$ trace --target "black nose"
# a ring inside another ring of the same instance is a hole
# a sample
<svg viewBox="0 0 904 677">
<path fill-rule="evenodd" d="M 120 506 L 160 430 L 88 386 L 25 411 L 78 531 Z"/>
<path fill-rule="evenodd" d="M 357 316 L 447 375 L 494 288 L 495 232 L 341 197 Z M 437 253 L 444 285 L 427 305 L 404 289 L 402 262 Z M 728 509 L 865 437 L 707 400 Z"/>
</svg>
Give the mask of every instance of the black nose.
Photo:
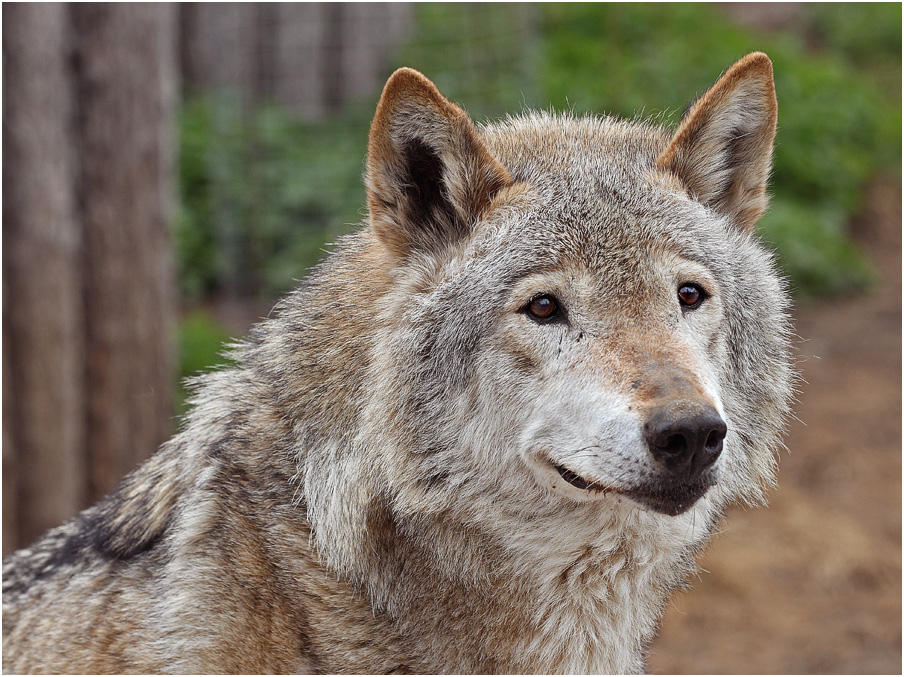
<svg viewBox="0 0 904 677">
<path fill-rule="evenodd" d="M 727 429 L 725 422 L 711 405 L 696 405 L 683 403 L 662 407 L 653 412 L 644 425 L 644 435 L 653 458 L 671 473 L 687 479 L 695 479 L 716 461 L 721 453 Z"/>
</svg>

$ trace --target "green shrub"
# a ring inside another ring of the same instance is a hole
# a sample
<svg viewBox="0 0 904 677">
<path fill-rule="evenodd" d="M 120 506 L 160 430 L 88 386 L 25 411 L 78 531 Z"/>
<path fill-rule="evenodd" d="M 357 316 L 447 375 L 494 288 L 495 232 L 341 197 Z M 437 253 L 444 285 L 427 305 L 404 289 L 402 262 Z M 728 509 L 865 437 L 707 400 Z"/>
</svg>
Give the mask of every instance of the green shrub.
<svg viewBox="0 0 904 677">
<path fill-rule="evenodd" d="M 773 59 L 780 113 L 772 182 L 773 207 L 760 224 L 765 239 L 775 245 L 797 295 L 822 295 L 866 287 L 873 278 L 868 261 L 849 239 L 845 224 L 859 208 L 864 183 L 877 173 L 900 171 L 901 125 L 900 92 L 882 90 L 880 77 L 864 77 L 857 62 L 872 59 L 881 64 L 871 71 L 892 71 L 900 84 L 901 9 L 870 4 L 812 6 L 810 33 L 821 36 L 822 48 L 812 55 L 796 33 L 756 34 L 733 25 L 712 6 L 693 4 L 556 4 L 545 7 L 543 33 L 546 49 L 542 76 L 554 107 L 572 107 L 577 112 L 605 110 L 623 116 L 639 109 L 677 122 L 677 111 L 669 108 L 716 79 L 718 71 L 749 51 L 763 50 Z M 879 37 L 881 59 L 869 48 L 874 31 Z"/>
<path fill-rule="evenodd" d="M 197 300 L 224 292 L 239 296 L 262 295 L 271 299 L 289 289 L 305 270 L 317 263 L 325 245 L 360 220 L 364 194 L 361 181 L 363 154 L 367 141 L 367 121 L 359 116 L 350 122 L 342 119 L 320 124 L 302 122 L 273 104 L 246 109 L 232 96 L 188 100 L 181 114 L 180 210 L 175 229 L 181 290 L 186 299 Z"/>
<path fill-rule="evenodd" d="M 186 378 L 196 376 L 208 370 L 215 365 L 225 365 L 233 363 L 224 354 L 227 345 L 233 338 L 209 313 L 202 310 L 195 310 L 182 317 L 179 327 L 178 338 L 178 346 L 180 370 L 176 398 L 176 415 L 183 415 L 187 408 L 186 402 L 187 394 L 184 385 Z"/>
</svg>

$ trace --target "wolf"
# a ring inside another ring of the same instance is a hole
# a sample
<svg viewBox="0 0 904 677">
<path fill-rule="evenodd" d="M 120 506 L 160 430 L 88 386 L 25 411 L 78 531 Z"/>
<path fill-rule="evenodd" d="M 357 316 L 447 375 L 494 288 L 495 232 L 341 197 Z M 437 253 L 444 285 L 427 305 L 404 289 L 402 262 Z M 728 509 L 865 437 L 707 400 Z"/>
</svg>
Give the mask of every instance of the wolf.
<svg viewBox="0 0 904 677">
<path fill-rule="evenodd" d="M 379 101 L 369 137 L 366 173 L 367 219 L 234 350 L 235 365 L 199 378 L 184 427 L 111 495 L 3 562 L 3 660 L 9 672 L 122 673 L 631 673 L 644 671 L 645 654 L 670 592 L 683 584 L 725 507 L 734 502 L 760 503 L 775 477 L 777 452 L 793 392 L 788 290 L 753 228 L 765 209 L 777 113 L 771 61 L 754 52 L 733 65 L 691 105 L 674 131 L 645 120 L 533 112 L 478 126 L 419 72 L 404 68 L 391 75 Z"/>
</svg>

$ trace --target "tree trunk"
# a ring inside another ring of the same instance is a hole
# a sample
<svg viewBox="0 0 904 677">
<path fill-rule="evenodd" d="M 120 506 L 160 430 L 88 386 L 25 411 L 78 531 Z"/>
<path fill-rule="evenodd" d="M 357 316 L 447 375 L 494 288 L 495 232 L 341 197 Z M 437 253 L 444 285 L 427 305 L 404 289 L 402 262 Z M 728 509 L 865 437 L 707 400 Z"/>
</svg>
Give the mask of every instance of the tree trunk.
<svg viewBox="0 0 904 677">
<path fill-rule="evenodd" d="M 27 542 L 71 516 L 85 501 L 84 413 L 84 323 L 82 315 L 81 235 L 72 185 L 74 174 L 71 131 L 72 85 L 68 77 L 69 11 L 63 4 L 4 4 L 3 9 L 3 85 L 4 107 L 3 180 L 3 551 Z"/>
<path fill-rule="evenodd" d="M 176 73 L 174 8 L 169 5 L 80 5 L 15 3 L 3 5 L 3 86 L 4 104 L 3 193 L 3 553 L 27 543 L 114 488 L 124 473 L 148 456 L 171 431 L 172 350 L 176 298 L 168 226 L 171 204 Z"/>
<path fill-rule="evenodd" d="M 89 461 L 88 496 L 93 501 L 112 490 L 124 474 L 152 453 L 171 432 L 172 361 L 171 344 L 174 337 L 174 272 L 169 235 L 175 78 L 175 7 L 163 4 L 75 4 L 71 6 L 79 56 L 77 69 L 81 174 L 82 219 L 85 236 L 85 309 L 87 321 L 87 445 Z"/>
</svg>

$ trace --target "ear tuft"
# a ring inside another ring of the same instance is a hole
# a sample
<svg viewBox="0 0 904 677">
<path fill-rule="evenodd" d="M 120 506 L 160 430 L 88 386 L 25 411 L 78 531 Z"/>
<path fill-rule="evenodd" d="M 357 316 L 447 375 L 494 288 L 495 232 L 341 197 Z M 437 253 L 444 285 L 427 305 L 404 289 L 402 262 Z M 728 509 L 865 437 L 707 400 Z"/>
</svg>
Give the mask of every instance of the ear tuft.
<svg viewBox="0 0 904 677">
<path fill-rule="evenodd" d="M 510 176 L 488 151 L 472 122 L 464 111 L 443 97 L 433 83 L 416 71 L 402 67 L 390 77 L 383 91 L 370 131 L 366 181 L 372 229 L 393 254 L 403 259 L 415 251 L 438 252 L 465 236 L 497 191 L 511 182 Z"/>
<path fill-rule="evenodd" d="M 777 117 L 777 103 L 774 89 L 772 63 L 764 53 L 754 52 L 744 57 L 729 68 L 714 85 L 690 106 L 668 146 L 656 162 L 658 167 L 675 175 L 695 199 L 730 217 L 743 230 L 751 230 L 767 208 L 766 186 L 770 169 Z"/>
</svg>

